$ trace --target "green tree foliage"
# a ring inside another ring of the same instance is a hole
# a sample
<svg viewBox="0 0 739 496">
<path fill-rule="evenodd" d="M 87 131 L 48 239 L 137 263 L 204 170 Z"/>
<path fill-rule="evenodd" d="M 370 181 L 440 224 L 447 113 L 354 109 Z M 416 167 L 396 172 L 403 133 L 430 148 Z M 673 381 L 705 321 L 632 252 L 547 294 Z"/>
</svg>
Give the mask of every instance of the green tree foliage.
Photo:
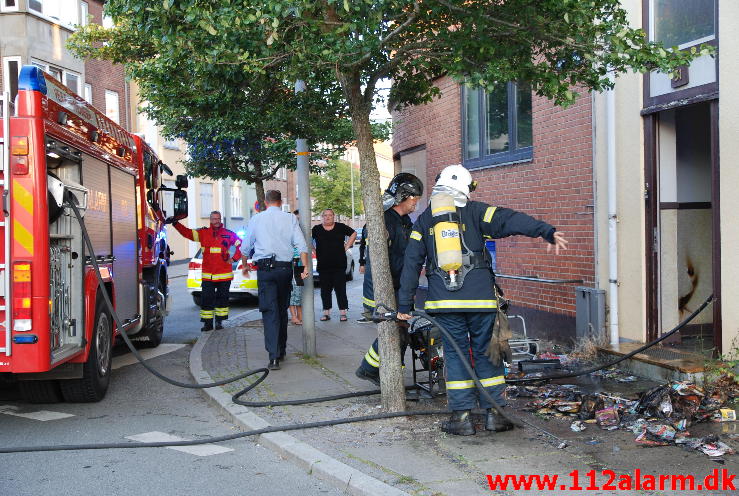
<svg viewBox="0 0 739 496">
<path fill-rule="evenodd" d="M 332 209 L 339 216 L 350 219 L 352 212 L 352 197 L 354 201 L 354 213 L 360 216 L 363 212 L 360 181 L 358 172 L 353 170 L 352 166 L 349 162 L 342 160 L 334 160 L 320 174 L 311 174 L 311 196 L 313 200 L 313 214 L 318 213 L 328 208 Z M 354 188 L 352 196 L 352 173 Z"/>
<path fill-rule="evenodd" d="M 374 137 L 369 118 L 379 80 L 392 79 L 390 102 L 394 108 L 428 102 L 440 92 L 433 82 L 443 73 L 471 84 L 493 89 L 498 81 L 529 81 L 533 92 L 565 106 L 575 99 L 577 91 L 600 90 L 613 86 L 610 76 L 628 71 L 671 70 L 690 61 L 699 50 L 686 52 L 668 51 L 660 44 L 649 43 L 643 30 L 631 28 L 618 0 L 309 0 L 108 0 L 106 9 L 116 22 L 125 22 L 132 30 L 123 37 L 131 52 L 148 52 L 151 62 L 193 60 L 208 65 L 236 65 L 253 75 L 279 71 L 286 80 L 305 79 L 310 87 L 325 77 L 338 84 L 350 117 L 360 157 L 364 206 L 367 213 L 370 249 L 373 254 L 373 278 L 376 300 L 390 304 L 394 302 L 386 250 L 377 166 L 372 145 Z M 397 334 L 392 323 L 379 325 L 383 406 L 395 411 L 404 408 L 401 370 L 397 352 Z"/>
<path fill-rule="evenodd" d="M 165 136 L 183 138 L 188 144 L 188 157 L 184 162 L 188 174 L 216 179 L 231 178 L 256 184 L 258 200 L 263 200 L 263 181 L 273 178 L 279 168 L 295 168 L 295 137 L 305 138 L 312 147 L 312 166 L 317 167 L 318 160 L 338 157 L 352 138 L 351 124 L 337 84 L 329 78 L 315 78 L 315 84 L 305 92 L 296 95 L 291 82 L 284 80 L 282 71 L 272 70 L 250 75 L 237 65 L 204 63 L 194 58 L 165 58 L 156 53 L 162 47 L 125 19 L 116 27 L 109 30 L 93 23 L 79 30 L 70 41 L 70 46 L 78 55 L 88 57 L 104 57 L 124 64 L 130 77 L 137 81 L 145 105 L 142 109 L 160 126 Z"/>
</svg>

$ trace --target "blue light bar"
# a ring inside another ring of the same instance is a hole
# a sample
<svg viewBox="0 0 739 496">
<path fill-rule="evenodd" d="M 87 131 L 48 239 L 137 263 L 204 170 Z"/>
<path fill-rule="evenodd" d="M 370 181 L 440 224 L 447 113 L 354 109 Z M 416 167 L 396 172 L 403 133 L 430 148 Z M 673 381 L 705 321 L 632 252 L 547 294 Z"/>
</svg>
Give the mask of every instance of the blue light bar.
<svg viewBox="0 0 739 496">
<path fill-rule="evenodd" d="M 17 335 L 13 337 L 13 342 L 17 344 L 34 344 L 38 342 L 38 337 L 35 335 Z"/>
<path fill-rule="evenodd" d="M 32 65 L 24 65 L 21 70 L 19 78 L 18 87 L 19 90 L 26 90 L 39 91 L 44 94 L 47 94 L 47 87 L 43 71 L 39 68 Z"/>
</svg>

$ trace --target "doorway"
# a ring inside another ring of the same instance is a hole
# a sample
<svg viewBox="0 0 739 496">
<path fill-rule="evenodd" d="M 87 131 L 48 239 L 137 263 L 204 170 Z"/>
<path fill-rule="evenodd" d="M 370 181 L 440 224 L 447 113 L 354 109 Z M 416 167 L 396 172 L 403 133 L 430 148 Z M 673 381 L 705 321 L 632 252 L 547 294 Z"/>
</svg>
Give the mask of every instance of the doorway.
<svg viewBox="0 0 739 496">
<path fill-rule="evenodd" d="M 718 272 L 720 261 L 718 248 L 718 171 L 715 141 L 717 132 L 713 121 L 715 111 L 713 102 L 705 102 L 663 111 L 650 117 L 652 133 L 647 133 L 647 145 L 652 147 L 651 161 L 647 159 L 647 168 L 654 182 L 652 201 L 648 201 L 648 221 L 652 244 L 650 271 L 651 289 L 647 340 L 652 340 L 672 329 L 695 310 L 711 294 L 718 295 Z M 704 310 L 690 323 L 668 340 L 668 344 L 686 351 L 715 355 L 720 345 L 720 321 L 716 317 L 716 304 L 713 309 Z"/>
</svg>

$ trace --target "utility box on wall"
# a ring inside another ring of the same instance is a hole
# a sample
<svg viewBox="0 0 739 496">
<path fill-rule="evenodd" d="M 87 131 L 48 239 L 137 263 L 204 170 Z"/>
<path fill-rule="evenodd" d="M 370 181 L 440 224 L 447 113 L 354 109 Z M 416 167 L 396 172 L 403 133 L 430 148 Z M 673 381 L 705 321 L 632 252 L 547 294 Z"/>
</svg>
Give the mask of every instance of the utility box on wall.
<svg viewBox="0 0 739 496">
<path fill-rule="evenodd" d="M 575 288 L 576 294 L 576 335 L 577 339 L 591 337 L 600 340 L 604 338 L 606 334 L 605 323 L 605 290 L 579 286 Z"/>
</svg>

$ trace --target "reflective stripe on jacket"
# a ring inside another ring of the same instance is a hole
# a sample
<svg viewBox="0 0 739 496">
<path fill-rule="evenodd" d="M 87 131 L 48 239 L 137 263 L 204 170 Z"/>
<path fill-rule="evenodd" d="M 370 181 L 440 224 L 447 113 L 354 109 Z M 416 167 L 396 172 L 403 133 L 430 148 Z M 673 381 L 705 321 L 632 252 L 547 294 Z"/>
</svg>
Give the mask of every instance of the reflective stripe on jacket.
<svg viewBox="0 0 739 496">
<path fill-rule="evenodd" d="M 224 281 L 233 279 L 232 261 L 237 262 L 241 256 L 240 250 L 241 240 L 235 233 L 222 227 L 214 230 L 210 227 L 204 227 L 196 229 L 190 229 L 176 222 L 174 226 L 180 234 L 193 241 L 201 243 L 203 261 L 202 266 L 202 280 Z M 229 257 L 229 250 L 232 246 L 236 247 L 233 257 Z"/>
<path fill-rule="evenodd" d="M 465 207 L 458 208 L 464 245 L 472 252 L 481 253 L 486 249 L 484 242 L 486 238 L 501 238 L 513 235 L 524 235 L 534 238 L 539 236 L 552 243 L 555 228 L 551 225 L 515 210 L 491 206 L 481 202 L 469 201 Z M 429 313 L 452 312 L 491 312 L 497 310 L 497 301 L 494 294 L 494 274 L 491 268 L 472 268 L 465 276 L 463 287 L 456 291 L 450 291 L 445 287 L 442 277 L 433 270 L 427 270 L 428 288 L 425 308 Z M 426 263 L 427 269 L 436 265 L 435 258 L 432 214 L 430 206 L 416 219 L 406 252 L 401 279 L 401 286 L 398 297 L 398 310 L 403 313 L 408 313 L 414 300 L 421 268 Z"/>
</svg>

